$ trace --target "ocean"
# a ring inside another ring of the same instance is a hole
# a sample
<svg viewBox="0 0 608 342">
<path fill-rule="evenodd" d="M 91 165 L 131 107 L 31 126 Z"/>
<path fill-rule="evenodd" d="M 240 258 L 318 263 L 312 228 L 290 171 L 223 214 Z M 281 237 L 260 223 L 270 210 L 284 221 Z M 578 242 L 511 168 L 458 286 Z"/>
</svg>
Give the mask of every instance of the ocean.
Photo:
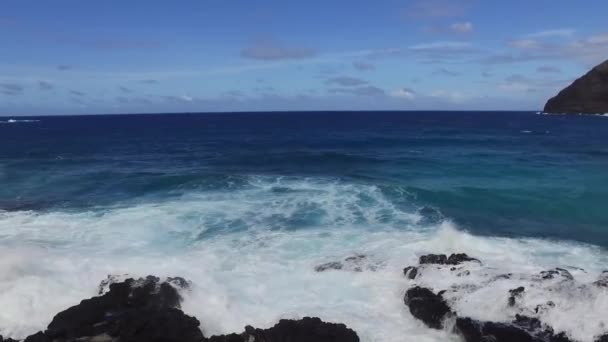
<svg viewBox="0 0 608 342">
<path fill-rule="evenodd" d="M 518 313 L 527 313 L 581 341 L 590 341 L 608 329 L 608 289 L 589 286 L 608 265 L 608 118 L 599 116 L 552 116 L 526 112 L 276 112 L 268 113 L 243 113 L 13 117 L 0 120 L 0 334 L 20 338 L 45 328 L 55 313 L 96 294 L 98 283 L 108 275 L 181 276 L 192 281 L 192 289 L 184 295 L 183 311 L 199 318 L 205 335 L 242 331 L 244 326 L 269 327 L 279 319 L 317 316 L 327 321 L 342 322 L 357 331 L 362 341 L 459 341 L 447 331 L 429 329 L 412 317 L 403 302 L 403 294 L 412 282 L 403 276 L 403 267 L 416 264 L 422 254 L 463 252 L 484 261 L 468 278 L 429 271 L 415 281 L 437 290 L 457 287 L 449 301 L 460 313 L 477 319 L 508 321 Z M 365 270 L 316 272 L 314 266 L 360 254 L 367 255 Z M 538 282 L 532 276 L 555 266 L 569 269 L 575 279 L 570 282 Z M 513 308 L 507 305 L 507 290 L 522 285 L 529 289 L 520 306 Z M 554 304 L 551 310 L 533 310 L 549 300 Z M 505 273 L 520 275 L 498 281 L 488 280 Z"/>
</svg>

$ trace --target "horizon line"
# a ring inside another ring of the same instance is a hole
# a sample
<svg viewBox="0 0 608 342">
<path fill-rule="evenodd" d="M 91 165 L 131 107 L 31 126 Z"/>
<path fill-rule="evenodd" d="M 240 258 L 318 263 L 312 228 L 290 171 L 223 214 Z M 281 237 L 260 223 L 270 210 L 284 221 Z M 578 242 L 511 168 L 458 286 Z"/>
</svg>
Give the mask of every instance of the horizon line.
<svg viewBox="0 0 608 342">
<path fill-rule="evenodd" d="M 214 114 L 250 114 L 273 113 L 283 113 L 287 114 L 292 113 L 351 113 L 374 112 L 400 112 L 407 113 L 438 112 L 452 112 L 456 113 L 469 112 L 509 112 L 516 113 L 537 112 L 542 112 L 542 110 L 427 110 L 390 110 L 385 110 L 275 110 L 229 111 L 213 111 L 191 112 L 137 112 L 115 113 L 95 113 L 87 114 L 83 113 L 77 114 L 35 114 L 31 115 L 29 114 L 23 115 L 21 114 L 9 116 L 11 115 L 0 114 L 0 118 L 29 117 L 51 117 L 86 116 L 116 116 L 127 115 L 131 116 L 142 115 L 191 115 Z"/>
</svg>

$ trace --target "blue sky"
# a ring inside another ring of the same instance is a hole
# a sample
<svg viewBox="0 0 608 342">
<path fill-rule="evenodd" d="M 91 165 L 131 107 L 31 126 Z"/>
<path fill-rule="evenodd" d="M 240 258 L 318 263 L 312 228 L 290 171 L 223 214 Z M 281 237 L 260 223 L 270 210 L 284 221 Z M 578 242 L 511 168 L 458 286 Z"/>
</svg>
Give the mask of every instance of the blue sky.
<svg viewBox="0 0 608 342">
<path fill-rule="evenodd" d="M 521 1 L 459 0 L 296 1 L 262 0 L 258 1 L 214 0 L 179 1 L 109 0 L 102 1 L 60 0 L 55 1 L 5 0 L 0 3 L 0 115 L 285 110 L 365 110 L 370 109 L 437 110 L 539 110 L 550 96 L 596 64 L 608 58 L 608 26 L 605 22 L 608 1 L 534 0 Z"/>
</svg>

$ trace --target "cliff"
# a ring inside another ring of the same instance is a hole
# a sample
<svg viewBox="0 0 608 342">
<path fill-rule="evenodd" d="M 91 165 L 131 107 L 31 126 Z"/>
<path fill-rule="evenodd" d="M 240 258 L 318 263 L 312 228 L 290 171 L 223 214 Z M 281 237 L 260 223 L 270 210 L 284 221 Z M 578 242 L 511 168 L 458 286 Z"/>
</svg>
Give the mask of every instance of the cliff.
<svg viewBox="0 0 608 342">
<path fill-rule="evenodd" d="M 576 80 L 570 85 L 561 91 L 547 102 L 544 109 L 544 113 L 576 113 L 593 114 L 608 113 L 608 60 L 595 67 L 585 75 Z"/>
</svg>

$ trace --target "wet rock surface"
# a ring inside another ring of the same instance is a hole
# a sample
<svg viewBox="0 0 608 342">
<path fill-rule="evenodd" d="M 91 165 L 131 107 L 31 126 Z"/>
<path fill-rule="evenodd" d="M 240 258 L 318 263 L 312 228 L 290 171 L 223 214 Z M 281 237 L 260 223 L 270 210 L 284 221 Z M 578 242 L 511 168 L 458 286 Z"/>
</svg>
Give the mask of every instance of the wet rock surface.
<svg viewBox="0 0 608 342">
<path fill-rule="evenodd" d="M 202 337 L 198 319 L 185 315 L 180 309 L 181 297 L 177 289 L 168 281 L 161 281 L 156 277 L 150 276 L 146 278 L 134 279 L 128 279 L 122 282 L 108 284 L 109 290 L 103 295 L 84 300 L 79 304 L 57 314 L 53 319 L 45 332 L 29 337 L 26 341 L 43 341 L 45 337 L 54 340 L 59 339 L 69 341 L 75 340 L 92 341 L 114 340 L 125 341 L 200 341 Z"/>
<path fill-rule="evenodd" d="M 571 340 L 563 334 L 554 334 L 551 328 L 543 329 L 539 321 L 533 318 L 519 316 L 511 323 L 504 323 L 477 321 L 470 318 L 457 318 L 454 328 L 454 331 L 463 337 L 466 342 L 516 342 L 569 342 Z"/>
<path fill-rule="evenodd" d="M 446 329 L 461 336 L 465 342 L 562 342 L 577 341 L 563 332 L 554 331 L 552 327 L 544 323 L 538 318 L 556 309 L 556 304 L 550 300 L 539 303 L 528 299 L 528 285 L 532 288 L 532 293 L 544 289 L 549 293 L 566 289 L 578 291 L 586 296 L 601 288 L 608 286 L 608 271 L 601 273 L 597 281 L 590 283 L 577 283 L 573 275 L 588 274 L 585 270 L 575 267 L 568 267 L 572 272 L 564 268 L 554 268 L 534 274 L 504 274 L 492 275 L 491 270 L 480 268 L 469 262 L 482 263 L 478 260 L 461 253 L 448 256 L 444 254 L 432 254 L 421 256 L 417 266 L 408 266 L 403 271 L 406 278 L 414 280 L 414 284 L 419 283 L 426 284 L 425 273 L 433 279 L 450 274 L 456 277 L 468 277 L 475 271 L 475 277 L 461 279 L 454 278 L 454 284 L 444 283 L 445 289 L 440 289 L 435 293 L 432 289 L 415 285 L 406 291 L 404 302 L 414 317 L 420 320 L 431 329 Z M 502 305 L 513 313 L 519 313 L 510 321 L 502 321 L 498 322 L 479 320 L 461 314 L 451 306 L 463 298 L 473 298 L 478 291 L 484 287 L 496 283 L 498 289 L 507 282 L 521 282 L 527 285 L 514 287 L 505 292 L 505 302 L 495 304 Z M 595 337 L 593 342 L 608 342 L 608 334 Z"/>
<path fill-rule="evenodd" d="M 14 340 L 10 338 L 3 338 L 2 334 L 1 336 L 0 334 L 0 342 L 17 342 L 17 340 Z"/>
<path fill-rule="evenodd" d="M 516 302 L 517 299 L 521 297 L 525 290 L 526 289 L 522 286 L 523 287 L 517 287 L 519 288 L 509 290 L 509 293 L 510 295 L 508 299 L 508 305 L 510 306 L 514 306 Z"/>
<path fill-rule="evenodd" d="M 403 269 L 404 276 L 405 276 L 409 279 L 415 279 L 418 273 L 418 268 L 413 266 L 409 266 Z"/>
<path fill-rule="evenodd" d="M 598 280 L 593 283 L 593 285 L 600 287 L 608 288 L 608 271 L 603 271 Z"/>
<path fill-rule="evenodd" d="M 544 280 L 552 279 L 565 280 L 573 280 L 574 278 L 571 273 L 567 270 L 562 268 L 556 268 L 551 270 L 543 271 L 540 273 L 540 277 Z"/>
<path fill-rule="evenodd" d="M 243 333 L 218 336 L 207 338 L 202 334 L 200 322 L 195 318 L 184 314 L 180 309 L 182 297 L 178 291 L 189 289 L 190 283 L 182 278 L 167 278 L 161 281 L 159 277 L 149 276 L 145 278 L 120 280 L 122 276 L 110 276 L 100 283 L 99 291 L 102 295 L 83 300 L 79 304 L 57 314 L 45 330 L 27 337 L 24 342 L 185 342 L 223 341 L 230 342 L 303 342 L 308 341 L 331 342 L 359 342 L 357 334 L 343 324 L 327 323 L 318 318 L 307 317 L 300 320 L 282 320 L 270 329 L 258 329 L 248 326 Z M 17 342 L 16 340 L 0 338 L 0 342 Z"/>
<path fill-rule="evenodd" d="M 443 328 L 443 322 L 451 314 L 451 310 L 441 295 L 434 293 L 429 289 L 416 286 L 407 290 L 404 299 L 404 303 L 408 306 L 410 311 L 413 316 L 422 321 L 430 328 L 439 329 Z"/>
<path fill-rule="evenodd" d="M 210 342 L 313 342 L 333 342 L 337 341 L 346 342 L 358 342 L 359 338 L 355 332 L 347 327 L 343 324 L 327 323 L 322 321 L 318 318 L 306 317 L 300 320 L 282 320 L 270 329 L 257 329 L 250 326 L 247 326 L 242 334 L 234 334 L 218 336 L 213 336 L 207 340 Z"/>
<path fill-rule="evenodd" d="M 481 262 L 478 259 L 470 257 L 464 253 L 459 253 L 457 254 L 451 254 L 449 257 L 444 254 L 432 254 L 424 255 L 419 258 L 419 264 L 423 265 L 424 264 L 450 265 L 459 265 L 465 262 Z"/>
</svg>

